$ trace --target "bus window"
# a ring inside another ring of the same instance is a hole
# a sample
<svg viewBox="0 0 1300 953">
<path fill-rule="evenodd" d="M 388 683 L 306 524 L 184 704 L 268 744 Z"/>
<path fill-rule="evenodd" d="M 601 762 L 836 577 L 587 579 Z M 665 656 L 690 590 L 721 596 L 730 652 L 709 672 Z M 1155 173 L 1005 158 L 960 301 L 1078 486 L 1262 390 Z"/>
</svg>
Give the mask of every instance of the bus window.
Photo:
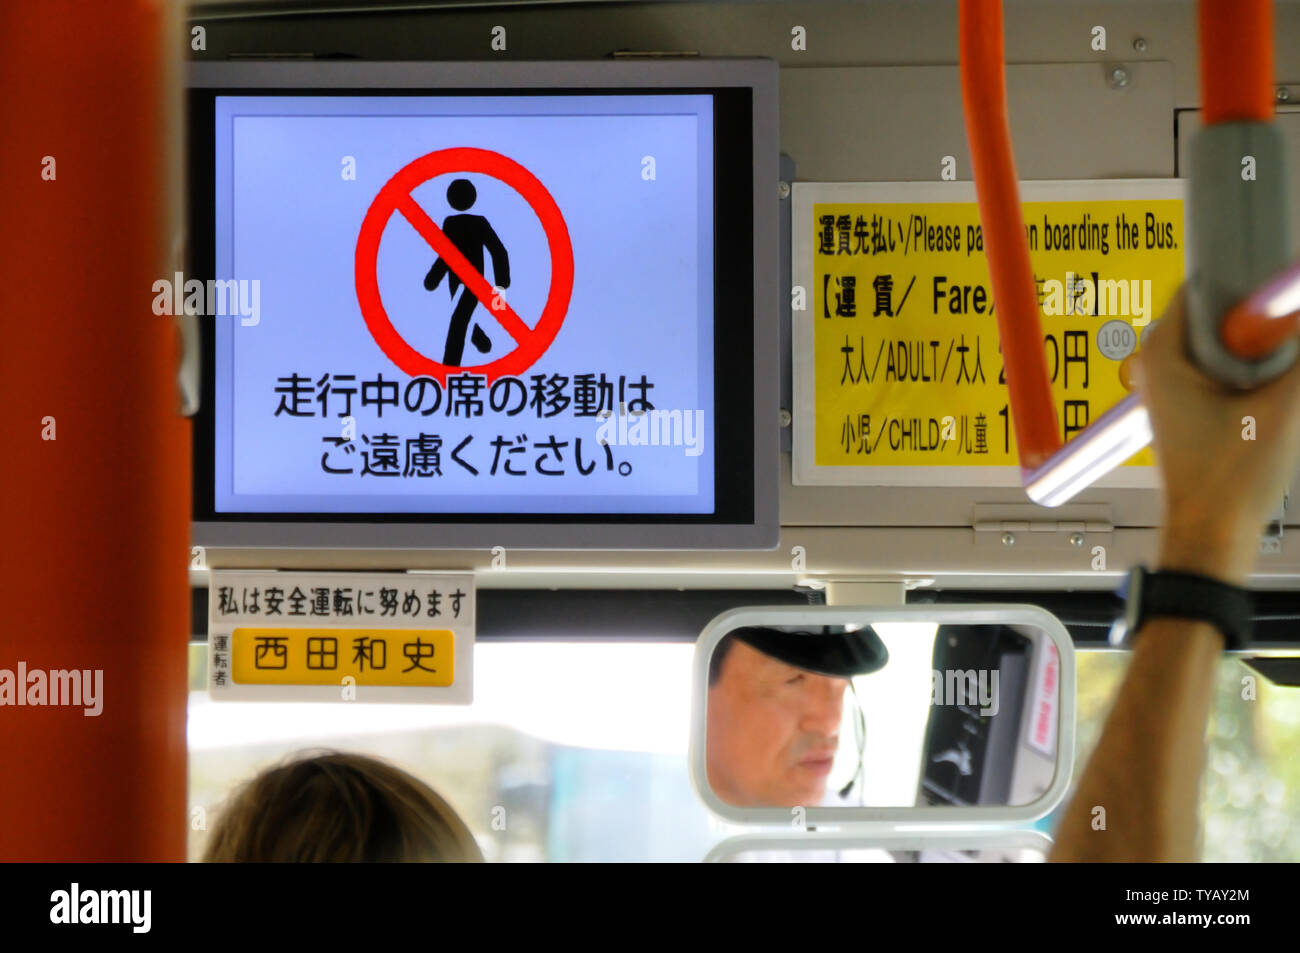
<svg viewBox="0 0 1300 953">
<path fill-rule="evenodd" d="M 558 643 L 486 642 L 475 646 L 476 696 L 471 706 L 264 703 L 214 704 L 205 693 L 206 647 L 192 645 L 189 720 L 191 826 L 187 854 L 197 860 L 222 802 L 236 786 L 295 751 L 323 748 L 359 752 L 388 760 L 432 785 L 470 826 L 488 861 L 699 861 L 722 835 L 722 826 L 709 815 L 692 790 L 687 769 L 690 669 L 694 646 L 688 643 Z"/>
<path fill-rule="evenodd" d="M 691 788 L 687 768 L 690 668 L 694 646 L 681 643 L 488 643 L 477 645 L 475 663 L 483 674 L 472 706 L 252 704 L 215 706 L 203 692 L 207 654 L 200 642 L 191 645 L 189 859 L 197 860 L 223 800 L 243 781 L 294 752 L 323 747 L 382 757 L 418 776 L 446 797 L 471 827 L 488 861 L 698 861 L 738 828 L 710 816 Z M 1300 765 L 1285 756 L 1300 743 L 1300 695 L 1263 678 L 1235 658 L 1223 659 L 1210 724 L 1206 785 L 1202 805 L 1206 862 L 1293 861 L 1300 857 L 1300 831 L 1288 819 L 1300 815 Z M 1130 657 L 1124 652 L 1080 651 L 1078 658 L 1078 729 L 1074 778 L 1083 772 Z M 1055 813 L 1034 827 L 1050 832 L 1058 819 Z M 1253 676 L 1254 702 L 1240 697 Z"/>
<path fill-rule="evenodd" d="M 1207 735 L 1206 779 L 1202 795 L 1201 815 L 1204 828 L 1203 860 L 1207 862 L 1293 862 L 1300 858 L 1300 829 L 1293 820 L 1300 815 L 1300 764 L 1291 754 L 1300 742 L 1300 692 L 1271 682 L 1236 658 L 1226 657 L 1220 662 Z M 1078 673 L 1076 755 L 1073 779 L 1076 783 L 1089 759 L 1131 657 L 1128 653 L 1081 651 L 1077 654 Z"/>
</svg>

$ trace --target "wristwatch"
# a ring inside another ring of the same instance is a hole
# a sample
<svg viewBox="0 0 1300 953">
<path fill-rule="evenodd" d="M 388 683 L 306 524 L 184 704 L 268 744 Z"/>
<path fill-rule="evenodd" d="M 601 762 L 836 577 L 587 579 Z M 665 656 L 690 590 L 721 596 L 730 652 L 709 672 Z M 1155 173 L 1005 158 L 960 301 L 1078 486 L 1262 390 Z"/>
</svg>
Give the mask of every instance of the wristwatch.
<svg viewBox="0 0 1300 953">
<path fill-rule="evenodd" d="M 1137 634 L 1148 619 L 1154 617 L 1174 617 L 1204 621 L 1214 625 L 1223 636 L 1226 651 L 1242 650 L 1250 644 L 1253 623 L 1254 601 L 1250 590 L 1198 574 L 1167 571 L 1151 571 L 1138 564 L 1130 570 L 1118 592 L 1125 601 L 1125 614 L 1112 625 L 1109 641 L 1115 647 L 1131 648 Z"/>
</svg>

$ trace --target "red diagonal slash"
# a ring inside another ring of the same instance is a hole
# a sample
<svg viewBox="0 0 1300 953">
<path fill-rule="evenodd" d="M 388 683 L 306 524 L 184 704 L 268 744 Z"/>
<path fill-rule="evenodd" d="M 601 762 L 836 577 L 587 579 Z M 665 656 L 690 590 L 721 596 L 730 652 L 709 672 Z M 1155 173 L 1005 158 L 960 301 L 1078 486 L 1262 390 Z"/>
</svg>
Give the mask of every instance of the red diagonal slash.
<svg viewBox="0 0 1300 953">
<path fill-rule="evenodd" d="M 497 296 L 493 288 L 446 236 L 409 194 L 398 199 L 396 208 L 445 262 L 504 329 L 517 343 L 521 343 L 533 332 L 510 307 L 502 295 L 500 308 L 494 308 L 490 302 Z"/>
</svg>

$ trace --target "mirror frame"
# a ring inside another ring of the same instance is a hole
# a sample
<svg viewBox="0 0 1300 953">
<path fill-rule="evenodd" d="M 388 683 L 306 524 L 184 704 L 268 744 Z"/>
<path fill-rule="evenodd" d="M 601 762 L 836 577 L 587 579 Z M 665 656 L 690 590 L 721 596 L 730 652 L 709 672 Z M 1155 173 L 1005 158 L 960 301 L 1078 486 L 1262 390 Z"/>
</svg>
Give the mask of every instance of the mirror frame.
<svg viewBox="0 0 1300 953">
<path fill-rule="evenodd" d="M 692 675 L 692 700 L 689 774 L 696 794 L 711 813 L 727 821 L 743 824 L 790 825 L 794 808 L 746 808 L 729 805 L 719 799 L 708 785 L 705 752 L 709 661 L 715 646 L 727 632 L 744 625 L 839 625 L 861 623 L 867 617 L 874 623 L 1002 624 L 1029 625 L 1039 628 L 1058 650 L 1061 665 L 1056 766 L 1051 785 L 1037 800 L 1021 805 L 960 807 L 943 806 L 853 807 L 803 807 L 805 826 L 847 828 L 856 831 L 980 831 L 1018 829 L 1050 813 L 1065 797 L 1073 770 L 1076 724 L 1076 669 L 1073 640 L 1057 617 L 1037 606 L 1018 604 L 983 604 L 944 606 L 928 605 L 906 606 L 783 606 L 743 607 L 723 612 L 708 623 L 697 640 Z"/>
<path fill-rule="evenodd" d="M 1026 829 L 980 833 L 951 833 L 944 831 L 885 831 L 874 833 L 855 833 L 810 831 L 737 835 L 715 845 L 704 858 L 703 863 L 727 863 L 739 854 L 749 851 L 776 850 L 792 852 L 820 850 L 886 849 L 907 850 L 947 849 L 954 850 L 1020 849 L 1041 851 L 1046 863 L 1055 842 L 1048 835 L 1039 831 Z"/>
</svg>

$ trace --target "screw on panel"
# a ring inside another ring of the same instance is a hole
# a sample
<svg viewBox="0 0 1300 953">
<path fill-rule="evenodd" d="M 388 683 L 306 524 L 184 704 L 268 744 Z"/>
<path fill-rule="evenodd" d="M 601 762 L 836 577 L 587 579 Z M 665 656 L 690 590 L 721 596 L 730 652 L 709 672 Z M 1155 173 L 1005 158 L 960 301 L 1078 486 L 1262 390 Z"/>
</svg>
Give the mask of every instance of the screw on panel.
<svg viewBox="0 0 1300 953">
<path fill-rule="evenodd" d="M 1147 41 L 1142 37 L 1138 36 L 1133 41 L 1133 49 L 1138 52 L 1145 52 L 1148 47 Z"/>
<path fill-rule="evenodd" d="M 1276 96 L 1275 97 L 1277 102 L 1282 103 L 1288 102 L 1291 98 L 1289 89 L 1286 87 L 1279 87 L 1276 92 Z"/>
<path fill-rule="evenodd" d="M 1001 539 L 1004 546 L 1013 546 L 1015 542 L 1015 535 L 1010 532 L 1003 532 Z"/>
<path fill-rule="evenodd" d="M 781 408 L 779 412 L 780 427 L 785 428 L 790 426 L 792 422 L 792 416 L 789 410 Z"/>
<path fill-rule="evenodd" d="M 1072 546 L 1079 547 L 1084 546 L 1084 534 L 1077 532 L 1070 534 L 1069 541 Z"/>
<path fill-rule="evenodd" d="M 1116 66 L 1111 68 L 1108 74 L 1108 82 L 1111 87 L 1117 89 L 1124 88 L 1130 85 L 1131 77 L 1127 68 L 1122 66 Z"/>
<path fill-rule="evenodd" d="M 778 194 L 780 199 L 788 199 L 791 193 L 791 188 L 789 183 L 782 181 L 778 185 Z"/>
</svg>

